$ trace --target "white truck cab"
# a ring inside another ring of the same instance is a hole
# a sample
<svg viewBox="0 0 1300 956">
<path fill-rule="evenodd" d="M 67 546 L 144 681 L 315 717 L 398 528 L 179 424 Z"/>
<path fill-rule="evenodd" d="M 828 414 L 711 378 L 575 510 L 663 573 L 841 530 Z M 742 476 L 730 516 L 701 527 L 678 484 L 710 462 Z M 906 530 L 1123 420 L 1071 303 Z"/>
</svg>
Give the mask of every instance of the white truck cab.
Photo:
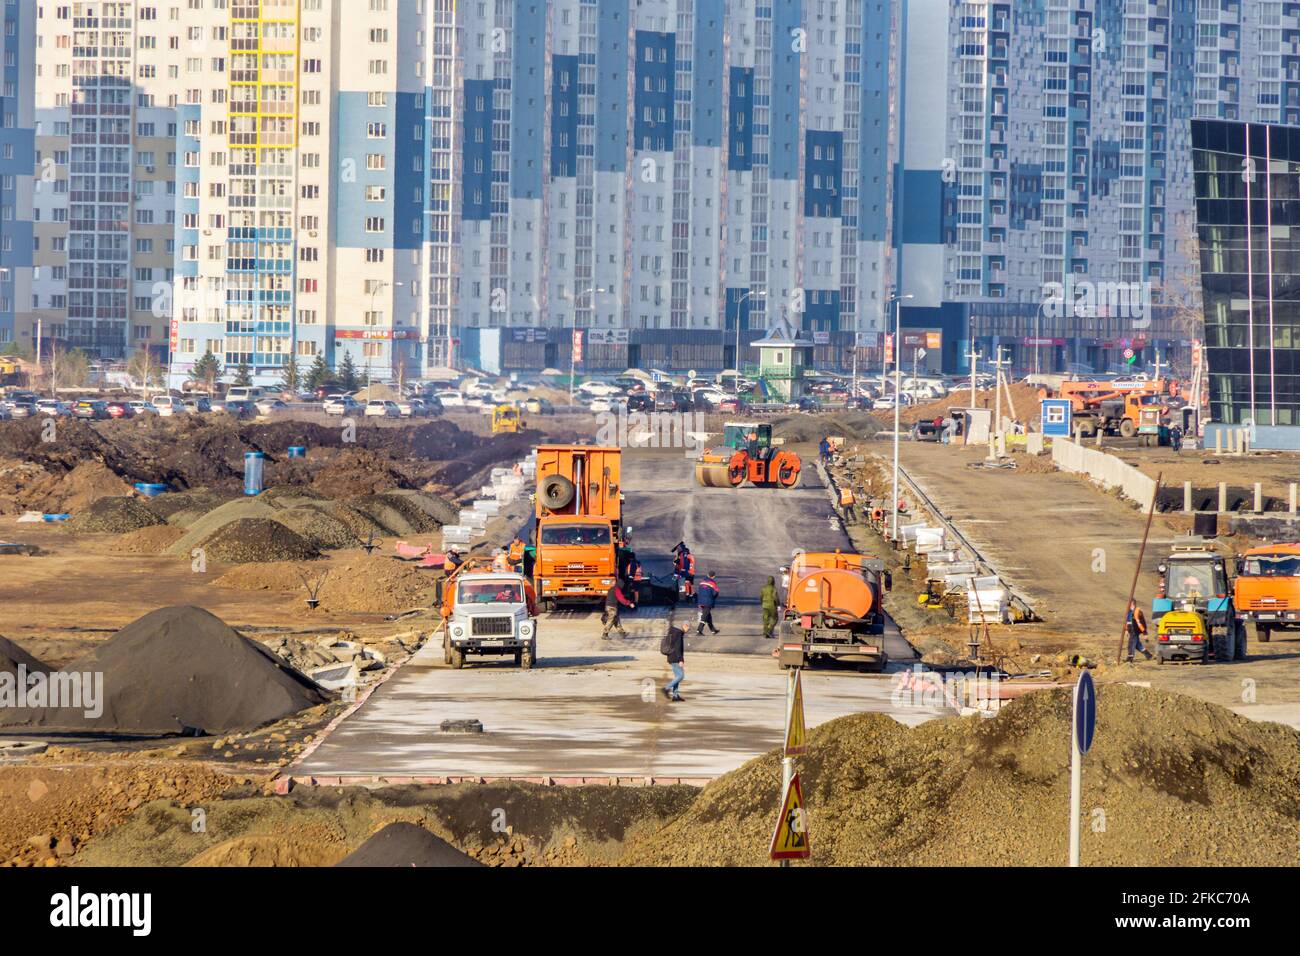
<svg viewBox="0 0 1300 956">
<path fill-rule="evenodd" d="M 514 572 L 464 566 L 440 584 L 444 632 L 444 660 L 455 669 L 463 668 L 467 655 L 494 656 L 513 655 L 517 666 L 530 670 L 536 660 L 538 623 L 535 592 L 531 583 L 522 575 Z"/>
</svg>

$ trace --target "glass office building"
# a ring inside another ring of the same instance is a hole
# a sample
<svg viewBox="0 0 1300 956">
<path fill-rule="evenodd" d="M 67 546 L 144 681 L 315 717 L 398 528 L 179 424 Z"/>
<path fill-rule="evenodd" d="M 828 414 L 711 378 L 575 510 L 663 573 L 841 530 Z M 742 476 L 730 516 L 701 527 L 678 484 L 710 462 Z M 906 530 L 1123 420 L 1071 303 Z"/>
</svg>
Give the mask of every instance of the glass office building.
<svg viewBox="0 0 1300 956">
<path fill-rule="evenodd" d="M 1253 422 L 1260 430 L 1290 425 L 1292 440 L 1275 442 L 1281 435 L 1269 436 L 1274 447 L 1295 447 L 1300 441 L 1300 127 L 1213 120 L 1192 121 L 1198 235 L 1203 285 L 1211 421 L 1238 425 Z"/>
</svg>

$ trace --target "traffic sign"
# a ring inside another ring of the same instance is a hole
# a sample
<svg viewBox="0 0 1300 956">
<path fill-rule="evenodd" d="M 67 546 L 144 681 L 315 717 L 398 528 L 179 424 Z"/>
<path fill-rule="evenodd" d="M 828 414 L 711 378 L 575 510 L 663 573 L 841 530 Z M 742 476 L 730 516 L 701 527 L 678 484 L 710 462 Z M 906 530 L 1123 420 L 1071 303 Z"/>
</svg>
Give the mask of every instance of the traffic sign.
<svg viewBox="0 0 1300 956">
<path fill-rule="evenodd" d="M 787 715 L 787 722 L 784 754 L 788 757 L 803 755 L 807 752 L 806 729 L 801 681 L 801 669 L 795 668 L 793 700 Z"/>
<path fill-rule="evenodd" d="M 795 774 L 792 778 L 782 803 L 781 811 L 773 836 L 770 849 L 770 858 L 774 860 L 808 859 L 810 855 L 810 848 L 806 814 L 799 776 Z"/>
<path fill-rule="evenodd" d="M 1042 399 L 1041 404 L 1041 419 L 1042 435 L 1049 437 L 1058 437 L 1069 438 L 1072 433 L 1072 402 L 1068 399 Z"/>
<path fill-rule="evenodd" d="M 1074 733 L 1075 743 L 1080 754 L 1087 754 L 1092 744 L 1096 727 L 1096 719 L 1095 686 L 1090 673 L 1086 670 L 1081 673 L 1074 692 Z"/>
</svg>

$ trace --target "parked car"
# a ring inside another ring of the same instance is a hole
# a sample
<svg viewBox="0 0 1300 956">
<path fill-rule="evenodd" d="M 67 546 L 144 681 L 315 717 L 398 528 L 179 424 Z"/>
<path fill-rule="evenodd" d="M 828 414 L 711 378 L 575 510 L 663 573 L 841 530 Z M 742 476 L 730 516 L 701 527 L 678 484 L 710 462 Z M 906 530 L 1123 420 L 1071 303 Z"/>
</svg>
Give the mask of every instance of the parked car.
<svg viewBox="0 0 1300 956">
<path fill-rule="evenodd" d="M 227 414 L 239 419 L 254 417 L 258 414 L 257 406 L 251 400 L 227 399 L 212 406 L 212 411 Z"/>
<path fill-rule="evenodd" d="M 314 400 L 323 401 L 333 398 L 340 397 L 347 394 L 345 390 L 339 386 L 335 385 L 322 385 L 314 390 L 312 394 Z"/>
<path fill-rule="evenodd" d="M 158 410 L 150 401 L 135 400 L 127 403 L 132 409 L 136 416 L 154 415 L 158 415 Z"/>
<path fill-rule="evenodd" d="M 129 419 L 135 417 L 135 412 L 128 401 L 111 401 L 106 404 L 107 411 L 109 416 L 114 419 Z"/>
<path fill-rule="evenodd" d="M 396 403 L 400 417 L 407 418 L 415 418 L 426 417 L 430 414 L 428 408 L 420 397 L 416 396 L 412 396 Z"/>
<path fill-rule="evenodd" d="M 181 414 L 188 414 L 189 410 L 182 400 L 171 396 L 158 396 L 151 400 L 160 417 L 170 417 Z"/>
<path fill-rule="evenodd" d="M 400 417 L 400 412 L 396 403 L 390 400 L 372 400 L 367 402 L 364 413 L 365 417 L 379 417 L 396 418 Z"/>
<path fill-rule="evenodd" d="M 792 411 L 809 412 L 817 412 L 821 410 L 821 404 L 814 398 L 810 396 L 803 396 L 787 404 L 787 408 Z"/>
<path fill-rule="evenodd" d="M 253 403 L 257 414 L 264 416 L 270 416 L 287 412 L 290 409 L 286 402 L 279 398 L 264 398 Z"/>
<path fill-rule="evenodd" d="M 188 411 L 194 414 L 204 414 L 212 411 L 212 405 L 210 400 L 205 397 L 191 397 L 183 400 L 184 405 Z"/>
<path fill-rule="evenodd" d="M 532 414 L 545 414 L 550 415 L 555 413 L 555 407 L 550 401 L 544 398 L 537 397 L 537 398 L 526 399 L 523 403 L 524 410 Z"/>
<path fill-rule="evenodd" d="M 36 404 L 38 413 L 45 416 L 64 417 L 70 416 L 72 412 L 71 405 L 67 402 L 51 399 L 41 399 Z"/>
<path fill-rule="evenodd" d="M 464 395 L 459 390 L 453 389 L 444 389 L 436 392 L 434 397 L 438 399 L 441 404 L 444 408 L 458 407 L 464 407 L 466 403 Z"/>
<path fill-rule="evenodd" d="M 733 414 L 743 412 L 747 404 L 745 400 L 737 396 L 731 396 L 722 400 L 718 405 L 716 410 L 720 413 L 727 414 Z"/>
<path fill-rule="evenodd" d="M 350 395 L 337 395 L 328 398 L 324 401 L 323 410 L 326 415 L 337 416 L 343 416 L 356 413 L 360 406 Z"/>
<path fill-rule="evenodd" d="M 96 420 L 108 419 L 110 415 L 106 402 L 97 400 L 82 400 L 75 403 L 73 407 L 73 416 L 79 419 Z"/>
<path fill-rule="evenodd" d="M 627 401 L 627 408 L 628 412 L 651 412 L 655 410 L 655 401 L 654 396 L 650 393 L 642 391 L 629 394 Z"/>
<path fill-rule="evenodd" d="M 588 381 L 579 385 L 577 391 L 590 396 L 608 398 L 619 394 L 624 390 L 616 385 L 599 381 Z"/>
</svg>

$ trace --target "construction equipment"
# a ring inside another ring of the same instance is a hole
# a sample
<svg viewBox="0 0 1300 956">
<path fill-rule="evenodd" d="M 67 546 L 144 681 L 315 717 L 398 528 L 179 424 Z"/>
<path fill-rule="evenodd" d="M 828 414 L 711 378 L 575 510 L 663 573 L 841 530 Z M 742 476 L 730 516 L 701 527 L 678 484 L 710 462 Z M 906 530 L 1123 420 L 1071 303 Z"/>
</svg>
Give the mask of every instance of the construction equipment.
<svg viewBox="0 0 1300 956">
<path fill-rule="evenodd" d="M 537 528 L 534 578 L 543 606 L 550 610 L 560 601 L 601 602 L 615 582 L 617 571 L 617 548 L 624 529 L 622 523 L 621 448 L 577 445 L 540 446 L 537 451 L 535 510 Z"/>
<path fill-rule="evenodd" d="M 485 656 L 513 655 L 516 665 L 524 669 L 531 669 L 537 657 L 537 601 L 533 585 L 521 574 L 496 567 L 492 559 L 469 559 L 446 578 L 438 580 L 436 594 L 444 623 L 444 662 L 456 669 L 462 669 L 468 655 Z"/>
<path fill-rule="evenodd" d="M 1138 410 L 1138 426 L 1137 430 L 1139 447 L 1155 447 L 1172 445 L 1171 429 L 1168 424 L 1165 409 L 1158 405 L 1141 405 Z"/>
<path fill-rule="evenodd" d="M 1171 610 L 1164 613 L 1158 622 L 1155 652 L 1158 664 L 1173 660 L 1195 661 L 1201 664 L 1208 664 L 1211 642 L 1207 640 L 1207 629 L 1204 617 L 1194 610 Z"/>
<path fill-rule="evenodd" d="M 891 577 L 880 560 L 867 556 L 837 551 L 832 553 L 797 553 L 790 566 L 781 570 L 784 595 L 779 631 L 778 661 L 782 668 L 801 667 L 817 661 L 834 659 L 858 662 L 882 670 L 888 661 L 880 638 L 884 632 L 883 594 L 892 587 Z"/>
<path fill-rule="evenodd" d="M 492 434 L 515 434 L 523 431 L 526 427 L 521 411 L 517 406 L 509 404 L 500 404 L 493 407 Z"/>
<path fill-rule="evenodd" d="M 775 447 L 770 423 L 741 422 L 725 424 L 723 447 L 717 450 L 705 449 L 696 463 L 696 480 L 703 487 L 738 488 L 747 481 L 759 487 L 791 488 L 798 484 L 801 467 L 799 455 Z"/>
<path fill-rule="evenodd" d="M 1246 551 L 1238 559 L 1234 590 L 1234 601 L 1237 619 L 1243 627 L 1248 622 L 1253 625 L 1256 639 L 1268 643 L 1274 630 L 1300 628 L 1300 543 L 1285 543 L 1260 547 Z"/>
<path fill-rule="evenodd" d="M 1174 612 L 1194 612 L 1201 617 L 1213 657 L 1218 662 L 1228 662 L 1246 655 L 1246 630 L 1234 610 L 1234 602 L 1224 557 L 1210 547 L 1200 537 L 1190 536 L 1174 544 L 1169 555 L 1158 567 L 1160 578 L 1157 595 L 1152 604 L 1152 618 L 1158 626 L 1165 615 Z"/>
<path fill-rule="evenodd" d="M 1071 401 L 1072 419 L 1083 438 L 1093 437 L 1099 432 L 1129 438 L 1137 434 L 1142 408 L 1147 407 L 1160 408 L 1162 416 L 1169 412 L 1167 398 L 1179 396 L 1179 383 L 1160 379 L 1146 381 L 1067 381 L 1062 383 L 1054 397 L 1047 388 L 1039 391 L 1041 398 L 1057 397 Z"/>
</svg>

